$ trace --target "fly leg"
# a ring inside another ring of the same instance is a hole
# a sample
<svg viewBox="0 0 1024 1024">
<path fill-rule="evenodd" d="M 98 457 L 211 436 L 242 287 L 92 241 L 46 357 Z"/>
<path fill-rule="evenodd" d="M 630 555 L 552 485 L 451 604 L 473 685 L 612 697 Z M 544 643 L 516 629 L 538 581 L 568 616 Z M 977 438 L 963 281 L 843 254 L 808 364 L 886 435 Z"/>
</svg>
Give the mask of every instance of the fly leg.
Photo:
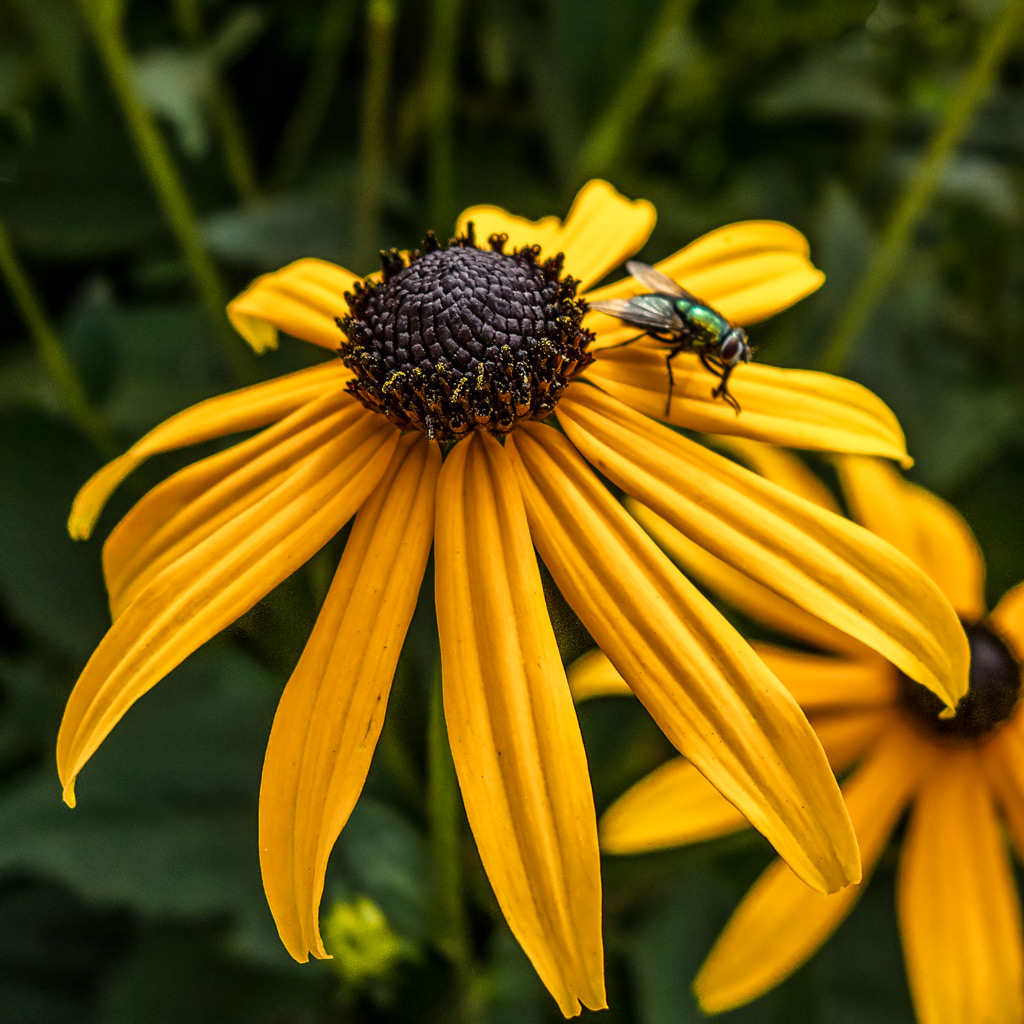
<svg viewBox="0 0 1024 1024">
<path fill-rule="evenodd" d="M 700 351 L 699 357 L 703 366 L 720 381 L 713 389 L 711 393 L 713 398 L 722 397 L 738 416 L 741 408 L 738 402 L 728 391 L 727 382 L 735 366 L 722 364 L 706 353 Z"/>
<path fill-rule="evenodd" d="M 649 332 L 642 332 L 629 338 L 622 342 L 612 345 L 604 347 L 596 351 L 606 352 L 626 346 L 634 342 L 647 335 Z"/>
<path fill-rule="evenodd" d="M 680 352 L 691 350 L 692 346 L 689 340 L 678 342 L 666 357 L 666 366 L 668 374 L 669 382 L 668 392 L 666 402 L 665 417 L 666 419 L 670 416 L 671 403 L 674 386 L 674 376 L 671 362 Z M 676 339 L 668 338 L 658 338 L 661 340 L 671 341 Z"/>
</svg>

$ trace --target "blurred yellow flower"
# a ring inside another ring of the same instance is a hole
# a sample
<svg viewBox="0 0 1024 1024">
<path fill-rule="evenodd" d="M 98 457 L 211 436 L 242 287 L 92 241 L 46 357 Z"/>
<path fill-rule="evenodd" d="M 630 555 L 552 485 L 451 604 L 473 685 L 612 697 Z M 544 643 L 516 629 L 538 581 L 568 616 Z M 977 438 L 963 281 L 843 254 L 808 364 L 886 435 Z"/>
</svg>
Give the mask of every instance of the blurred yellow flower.
<svg viewBox="0 0 1024 1024">
<path fill-rule="evenodd" d="M 87 537 L 112 489 L 149 455 L 241 431 L 261 432 L 170 477 L 144 497 L 111 533 L 103 551 L 113 622 L 70 696 L 58 743 L 58 765 L 69 804 L 80 769 L 131 704 L 203 643 L 250 608 L 354 518 L 351 534 L 316 626 L 282 697 L 269 740 L 260 797 L 260 853 L 265 890 L 283 941 L 295 959 L 326 955 L 317 920 L 328 857 L 366 779 L 397 662 L 433 543 L 446 724 L 462 794 L 480 856 L 509 925 L 566 1016 L 605 1004 L 597 827 L 582 740 L 545 603 L 533 545 L 577 614 L 671 739 L 767 836 L 803 879 L 828 892 L 860 877 L 857 845 L 827 760 L 796 703 L 745 643 L 624 511 L 585 460 L 632 494 L 669 503 L 713 551 L 773 580 L 792 600 L 828 608 L 838 624 L 954 703 L 966 685 L 966 645 L 945 599 L 910 562 L 846 521 L 789 495 L 650 419 L 665 411 L 665 348 L 652 341 L 601 351 L 623 340 L 623 324 L 587 310 L 586 301 L 628 293 L 629 281 L 589 289 L 649 238 L 655 210 L 595 180 L 581 190 L 566 219 L 525 220 L 492 206 L 467 209 L 447 246 L 429 236 L 422 253 L 384 253 L 383 272 L 361 281 L 340 267 L 308 258 L 260 278 L 228 307 L 233 324 L 259 350 L 285 331 L 336 354 L 315 367 L 201 403 L 163 423 L 88 481 L 75 501 L 69 524 L 73 536 Z M 899 425 L 879 399 L 853 383 L 825 375 L 744 365 L 731 386 L 743 414 L 710 395 L 716 380 L 690 355 L 676 360 L 672 423 L 798 446 L 906 457 Z M 821 285 L 802 235 L 783 224 L 753 221 L 712 232 L 659 265 L 741 325 L 781 310 Z M 553 411 L 562 432 L 543 422 Z"/>
<path fill-rule="evenodd" d="M 649 510 L 632 509 L 667 552 L 750 616 L 831 654 L 808 654 L 761 643 L 753 646 L 806 712 L 837 774 L 850 770 L 842 789 L 857 833 L 866 880 L 905 811 L 910 810 L 909 826 L 899 855 L 898 910 L 907 970 L 917 1015 L 924 1024 L 1010 1024 L 1024 1019 L 1024 953 L 1018 896 L 998 816 L 1002 813 L 1018 851 L 1024 854 L 1024 714 L 1019 701 L 1024 660 L 1024 584 L 1014 587 L 987 616 L 983 594 L 984 565 L 971 532 L 954 510 L 932 494 L 906 482 L 886 464 L 862 456 L 837 459 L 846 498 L 856 519 L 912 557 L 942 588 L 962 620 L 971 649 L 970 689 L 954 718 L 941 718 L 942 702 L 887 661 L 819 619 L 783 601 L 698 548 Z M 810 890 L 781 862 L 774 863 L 754 885 L 722 933 L 695 981 L 695 993 L 707 1013 L 728 1010 L 754 999 L 787 977 L 817 951 L 854 906 L 864 883 L 828 896 Z M 742 814 L 714 791 L 689 762 L 677 758 L 645 777 L 614 804 L 601 820 L 602 847 L 611 852 L 638 852 L 721 836 L 746 826 Z M 739 447 L 762 471 L 812 500 L 829 506 L 830 496 L 791 455 L 752 446 Z M 624 685 L 602 655 L 590 655 L 569 672 L 577 696 L 624 691 Z"/>
</svg>

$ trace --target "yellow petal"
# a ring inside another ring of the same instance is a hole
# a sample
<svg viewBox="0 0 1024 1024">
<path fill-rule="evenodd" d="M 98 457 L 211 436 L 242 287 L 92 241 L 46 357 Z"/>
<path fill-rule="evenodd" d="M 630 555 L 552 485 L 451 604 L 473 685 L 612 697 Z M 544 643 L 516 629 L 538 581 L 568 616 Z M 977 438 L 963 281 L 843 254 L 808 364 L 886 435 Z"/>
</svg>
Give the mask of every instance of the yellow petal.
<svg viewBox="0 0 1024 1024">
<path fill-rule="evenodd" d="M 909 559 L 865 529 L 804 500 L 657 423 L 594 388 L 572 384 L 556 407 L 559 422 L 572 442 L 597 469 L 703 547 L 768 588 L 867 644 L 954 707 L 967 688 L 969 652 L 965 635 L 952 608 L 931 581 Z"/>
<path fill-rule="evenodd" d="M 767 479 L 789 491 L 829 511 L 841 513 L 838 504 L 828 489 L 803 461 L 791 452 L 773 445 L 741 437 L 720 436 L 714 439 L 715 446 L 737 457 L 739 461 Z"/>
<path fill-rule="evenodd" d="M 74 780 L 81 768 L 129 707 L 199 646 L 235 620 L 322 547 L 356 511 L 385 472 L 399 434 L 385 419 L 366 413 L 363 420 L 301 460 L 279 486 L 164 570 L 118 617 L 87 664 L 68 701 L 57 744 L 57 761 L 68 804 L 74 804 Z"/>
<path fill-rule="evenodd" d="M 797 705 L 725 619 L 687 582 L 610 495 L 564 437 L 548 426 L 529 424 L 509 436 L 505 446 L 516 462 L 535 545 L 558 586 L 597 642 L 675 746 L 760 830 L 809 884 L 829 892 L 860 876 L 858 854 L 836 784 L 820 746 Z"/>
<path fill-rule="evenodd" d="M 552 214 L 535 221 L 512 214 L 500 207 L 488 204 L 482 204 L 467 208 L 458 218 L 456 229 L 458 235 L 464 234 L 472 221 L 478 245 L 484 245 L 492 234 L 504 234 L 508 235 L 507 251 L 535 244 L 540 245 L 544 257 L 552 256 L 559 250 L 556 241 L 561 229 L 561 220 Z"/>
<path fill-rule="evenodd" d="M 531 221 L 510 214 L 498 207 L 480 206 L 469 208 L 458 219 L 458 232 L 463 232 L 469 221 L 473 221 L 480 245 L 493 233 L 508 233 L 510 246 L 539 244 L 545 257 L 564 251 L 566 272 L 580 281 L 580 289 L 584 290 L 642 247 L 652 231 L 656 217 L 654 207 L 645 200 L 628 200 L 606 181 L 595 179 L 581 187 L 563 223 L 553 216 Z"/>
<path fill-rule="evenodd" d="M 624 503 L 634 517 L 656 541 L 680 566 L 719 596 L 749 617 L 782 634 L 833 652 L 858 656 L 868 651 L 860 642 L 752 580 L 686 536 L 642 503 L 627 497 Z"/>
<path fill-rule="evenodd" d="M 1019 705 L 1012 718 L 989 736 L 980 748 L 983 763 L 990 785 L 1004 816 L 1019 857 L 1024 858 L 1024 716 Z"/>
<path fill-rule="evenodd" d="M 75 539 L 88 538 L 104 505 L 118 485 L 139 465 L 153 455 L 242 431 L 255 429 L 280 420 L 305 404 L 330 391 L 340 390 L 351 376 L 338 359 L 326 363 L 204 401 L 173 416 L 152 430 L 126 452 L 97 471 L 80 490 L 74 500 L 68 523 L 69 534 Z"/>
<path fill-rule="evenodd" d="M 566 1016 L 578 1014 L 580 1001 L 592 1009 L 605 1007 L 601 926 L 601 895 L 596 819 L 582 739 L 543 596 L 541 580 L 515 475 L 503 447 L 488 434 L 475 434 L 458 444 L 446 458 L 439 482 L 435 557 L 436 603 L 441 648 L 445 715 L 455 764 L 469 821 L 486 871 L 508 924 Z"/>
<path fill-rule="evenodd" d="M 993 611 L 989 619 L 990 625 L 1014 651 L 1018 660 L 1024 665 L 1024 584 L 1019 584 L 1006 593 Z"/>
<path fill-rule="evenodd" d="M 585 184 L 577 195 L 555 242 L 566 257 L 566 272 L 579 279 L 581 291 L 586 289 L 639 250 L 648 239 L 656 221 L 656 213 L 652 204 L 645 200 L 628 200 L 606 181 L 596 179 Z"/>
<path fill-rule="evenodd" d="M 896 676 L 891 666 L 881 658 L 855 659 L 820 656 L 763 643 L 754 643 L 754 650 L 791 693 L 806 713 L 890 706 L 897 700 Z"/>
<path fill-rule="evenodd" d="M 293 957 L 304 963 L 310 955 L 327 956 L 319 934 L 318 913 L 329 854 L 362 789 L 383 722 L 393 675 L 417 598 L 433 536 L 436 483 L 441 464 L 440 450 L 419 433 L 402 437 L 387 472 L 358 513 L 333 582 L 309 640 L 280 700 L 267 750 L 260 795 L 260 858 L 265 891 L 283 942 Z"/>
<path fill-rule="evenodd" d="M 657 269 L 719 311 L 734 323 L 742 325 L 759 321 L 785 309 L 820 287 L 825 277 L 809 260 L 809 247 L 803 235 L 788 225 L 770 221 L 748 221 L 729 225 L 704 235 L 670 257 L 656 264 Z M 624 278 L 587 295 L 588 301 L 627 297 L 642 291 L 631 278 Z M 628 337 L 611 318 L 596 314 L 586 326 L 601 333 L 600 343 L 605 344 L 604 333 L 619 332 Z"/>
<path fill-rule="evenodd" d="M 632 690 L 601 650 L 596 648 L 575 661 L 568 669 L 567 676 L 574 702 L 601 696 L 632 696 Z"/>
<path fill-rule="evenodd" d="M 600 824 L 601 847 L 606 853 L 621 854 L 636 853 L 682 845 L 727 835 L 749 826 L 746 818 L 731 804 L 685 758 L 676 758 L 666 763 L 642 779 L 615 801 L 602 817 Z"/>
<path fill-rule="evenodd" d="M 985 615 L 984 562 L 976 540 L 967 524 L 951 506 L 926 490 L 908 483 L 887 463 L 866 457 L 846 456 L 837 459 L 836 464 L 852 516 L 860 523 L 897 547 L 916 562 L 936 583 L 961 617 L 968 622 L 977 622 Z"/>
<path fill-rule="evenodd" d="M 263 275 L 251 283 L 247 289 L 228 304 L 227 313 L 232 324 L 257 353 L 276 346 L 278 330 L 330 350 L 337 350 L 344 336 L 334 319 L 348 315 L 348 305 L 344 296 L 359 278 L 341 267 L 319 259 L 305 258 L 292 263 L 277 271 Z"/>
<path fill-rule="evenodd" d="M 940 769 L 919 794 L 904 841 L 897 888 L 897 899 L 908 977 L 918 1019 L 924 1024 L 957 1024 L 980 1020 L 993 1024 L 1017 1024 L 1024 1019 L 1024 952 L 1017 889 L 994 809 L 976 754 L 973 749 L 950 750 Z"/>
<path fill-rule="evenodd" d="M 808 714 L 809 720 L 826 753 L 833 771 L 838 775 L 844 773 L 861 758 L 865 751 L 875 743 L 882 734 L 890 728 L 900 715 L 895 707 L 876 707 Z"/>
<path fill-rule="evenodd" d="M 748 825 L 746 818 L 731 804 L 683 757 L 666 763 L 641 780 L 614 802 L 601 818 L 599 829 L 602 849 L 607 853 L 620 854 L 636 853 L 685 845 L 730 834 Z M 888 708 L 874 708 L 815 716 L 810 720 L 835 771 L 847 770 L 893 723 L 895 713 Z"/>
<path fill-rule="evenodd" d="M 826 897 L 804 886 L 782 862 L 775 862 L 755 883 L 724 929 L 695 980 L 694 989 L 701 1006 L 708 1013 L 722 1012 L 749 1002 L 781 982 L 813 955 L 844 919 L 860 895 L 863 885 L 854 885 Z M 932 759 L 935 751 L 905 728 L 896 728 L 884 739 L 842 789 L 859 841 L 866 879 L 878 859 L 891 832 Z"/>
<path fill-rule="evenodd" d="M 303 457 L 358 421 L 365 421 L 365 408 L 344 392 L 339 390 L 304 405 L 280 422 L 244 442 L 183 469 L 157 486 L 138 502 L 111 533 L 103 548 L 104 571 L 114 619 L 165 567 L 271 492 Z"/>
<path fill-rule="evenodd" d="M 640 412 L 692 430 L 743 436 L 787 447 L 877 455 L 910 464 L 903 433 L 894 415 L 873 393 L 852 381 L 822 373 L 784 369 L 753 363 L 740 365 L 729 381 L 729 390 L 743 409 L 738 415 L 723 399 L 711 397 L 718 380 L 702 367 L 694 354 L 684 352 L 672 361 L 675 384 L 671 397 L 670 415 L 666 415 L 669 384 L 666 362 L 669 347 L 644 338 L 627 346 L 595 353 L 597 357 L 585 374 L 585 378 Z"/>
</svg>

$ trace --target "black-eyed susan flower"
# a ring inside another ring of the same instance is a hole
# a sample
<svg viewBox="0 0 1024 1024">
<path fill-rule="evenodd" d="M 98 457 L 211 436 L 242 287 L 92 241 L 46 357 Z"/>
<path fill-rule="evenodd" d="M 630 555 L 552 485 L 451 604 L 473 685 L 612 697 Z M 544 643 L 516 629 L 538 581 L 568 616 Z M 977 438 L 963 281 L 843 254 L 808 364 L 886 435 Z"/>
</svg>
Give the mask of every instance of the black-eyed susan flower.
<svg viewBox="0 0 1024 1024">
<path fill-rule="evenodd" d="M 1010 1024 L 1024 1020 L 1024 953 L 1018 897 L 999 817 L 1003 817 L 1018 851 L 1024 854 L 1024 712 L 1020 705 L 1024 656 L 1024 584 L 1008 592 L 990 615 L 984 608 L 982 559 L 970 530 L 953 508 L 875 459 L 842 456 L 837 463 L 851 510 L 861 522 L 911 556 L 939 584 L 961 617 L 971 650 L 970 688 L 954 718 L 941 718 L 942 702 L 880 656 L 717 561 L 648 510 L 633 509 L 668 552 L 751 616 L 830 654 L 812 654 L 759 643 L 756 649 L 806 711 L 837 774 L 849 771 L 842 788 L 860 844 L 866 881 L 829 896 L 811 891 L 780 861 L 772 865 L 754 885 L 718 939 L 695 981 L 695 993 L 706 1012 L 725 1011 L 764 994 L 812 956 L 849 913 L 899 821 L 909 809 L 909 824 L 900 850 L 897 903 L 906 966 L 917 1017 L 926 1024 Z M 602 844 L 610 851 L 636 852 L 721 836 L 745 826 L 743 818 L 682 758 L 655 770 L 612 805 L 601 821 Z M 829 494 L 790 455 L 743 446 L 742 452 L 766 473 L 819 503 L 830 504 Z M 596 654 L 569 673 L 578 696 L 625 689 L 604 658 Z"/>
<path fill-rule="evenodd" d="M 572 607 L 675 744 L 763 831 L 802 878 L 826 892 L 859 877 L 858 850 L 828 762 L 796 703 L 745 643 L 634 522 L 586 463 L 648 500 L 653 486 L 714 550 L 776 580 L 785 595 L 834 610 L 837 623 L 954 703 L 966 684 L 966 651 L 952 610 L 910 561 L 844 521 L 770 486 L 645 416 L 664 412 L 667 379 L 663 350 L 634 345 L 601 352 L 621 339 L 621 323 L 586 311 L 586 299 L 622 294 L 627 284 L 586 291 L 648 238 L 655 211 L 598 181 L 583 188 L 566 219 L 529 222 L 491 206 L 467 210 L 446 246 L 430 238 L 419 253 L 383 253 L 383 271 L 364 280 L 322 260 L 303 260 L 260 278 L 228 307 L 233 324 L 259 350 L 287 331 L 333 353 L 319 366 L 201 403 L 163 423 L 89 481 L 76 499 L 69 526 L 75 537 L 88 535 L 109 493 L 136 465 L 154 453 L 246 430 L 255 435 L 172 476 L 142 499 L 111 533 L 103 552 L 114 621 L 70 697 L 58 744 L 58 764 L 69 804 L 78 772 L 128 707 L 189 654 L 262 598 L 354 517 L 353 528 L 315 628 L 281 699 L 268 745 L 260 798 L 260 853 L 265 890 L 283 942 L 296 959 L 325 955 L 317 920 L 328 855 L 363 786 L 383 719 L 391 682 L 432 543 L 446 723 L 462 794 L 480 856 L 509 925 L 566 1015 L 604 1004 L 597 827 L 580 732 L 545 606 L 534 545 Z M 834 377 L 750 365 L 732 388 L 743 414 L 712 397 L 715 378 L 684 356 L 675 362 L 672 422 L 794 445 L 906 458 L 893 415 L 865 389 Z M 820 285 L 803 237 L 785 225 L 756 221 L 713 232 L 661 264 L 740 324 L 774 313 Z"/>
</svg>

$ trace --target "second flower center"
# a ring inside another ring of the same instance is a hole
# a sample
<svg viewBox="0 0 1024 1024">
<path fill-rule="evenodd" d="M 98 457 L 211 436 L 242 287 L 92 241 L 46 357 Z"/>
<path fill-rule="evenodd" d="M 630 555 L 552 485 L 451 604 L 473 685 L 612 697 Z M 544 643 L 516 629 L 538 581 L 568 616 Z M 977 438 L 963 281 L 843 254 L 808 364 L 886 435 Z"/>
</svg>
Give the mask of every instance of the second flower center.
<svg viewBox="0 0 1024 1024">
<path fill-rule="evenodd" d="M 454 440 L 477 428 L 507 434 L 521 418 L 546 418 L 571 380 L 592 360 L 586 349 L 593 337 L 580 326 L 587 305 L 575 297 L 577 281 L 562 274 L 563 254 L 541 261 L 536 245 L 505 253 L 506 235 L 491 235 L 488 248 L 477 248 L 471 224 L 466 234 L 443 245 L 429 235 L 422 250 L 404 256 L 396 250 L 382 254 L 383 274 L 380 280 L 367 279 L 346 296 L 351 314 L 337 321 L 346 336 L 339 349 L 344 363 L 357 375 L 348 388 L 362 403 L 403 428 L 421 429 L 438 441 Z"/>
<path fill-rule="evenodd" d="M 1022 668 L 1002 639 L 985 626 L 979 624 L 965 627 L 970 647 L 971 658 L 968 693 L 961 699 L 954 718 L 940 719 L 939 715 L 944 706 L 940 698 L 925 687 L 899 672 L 901 699 L 906 708 L 925 723 L 930 730 L 942 736 L 970 739 L 981 737 L 1009 718 L 1016 709 L 1022 691 Z"/>
</svg>

